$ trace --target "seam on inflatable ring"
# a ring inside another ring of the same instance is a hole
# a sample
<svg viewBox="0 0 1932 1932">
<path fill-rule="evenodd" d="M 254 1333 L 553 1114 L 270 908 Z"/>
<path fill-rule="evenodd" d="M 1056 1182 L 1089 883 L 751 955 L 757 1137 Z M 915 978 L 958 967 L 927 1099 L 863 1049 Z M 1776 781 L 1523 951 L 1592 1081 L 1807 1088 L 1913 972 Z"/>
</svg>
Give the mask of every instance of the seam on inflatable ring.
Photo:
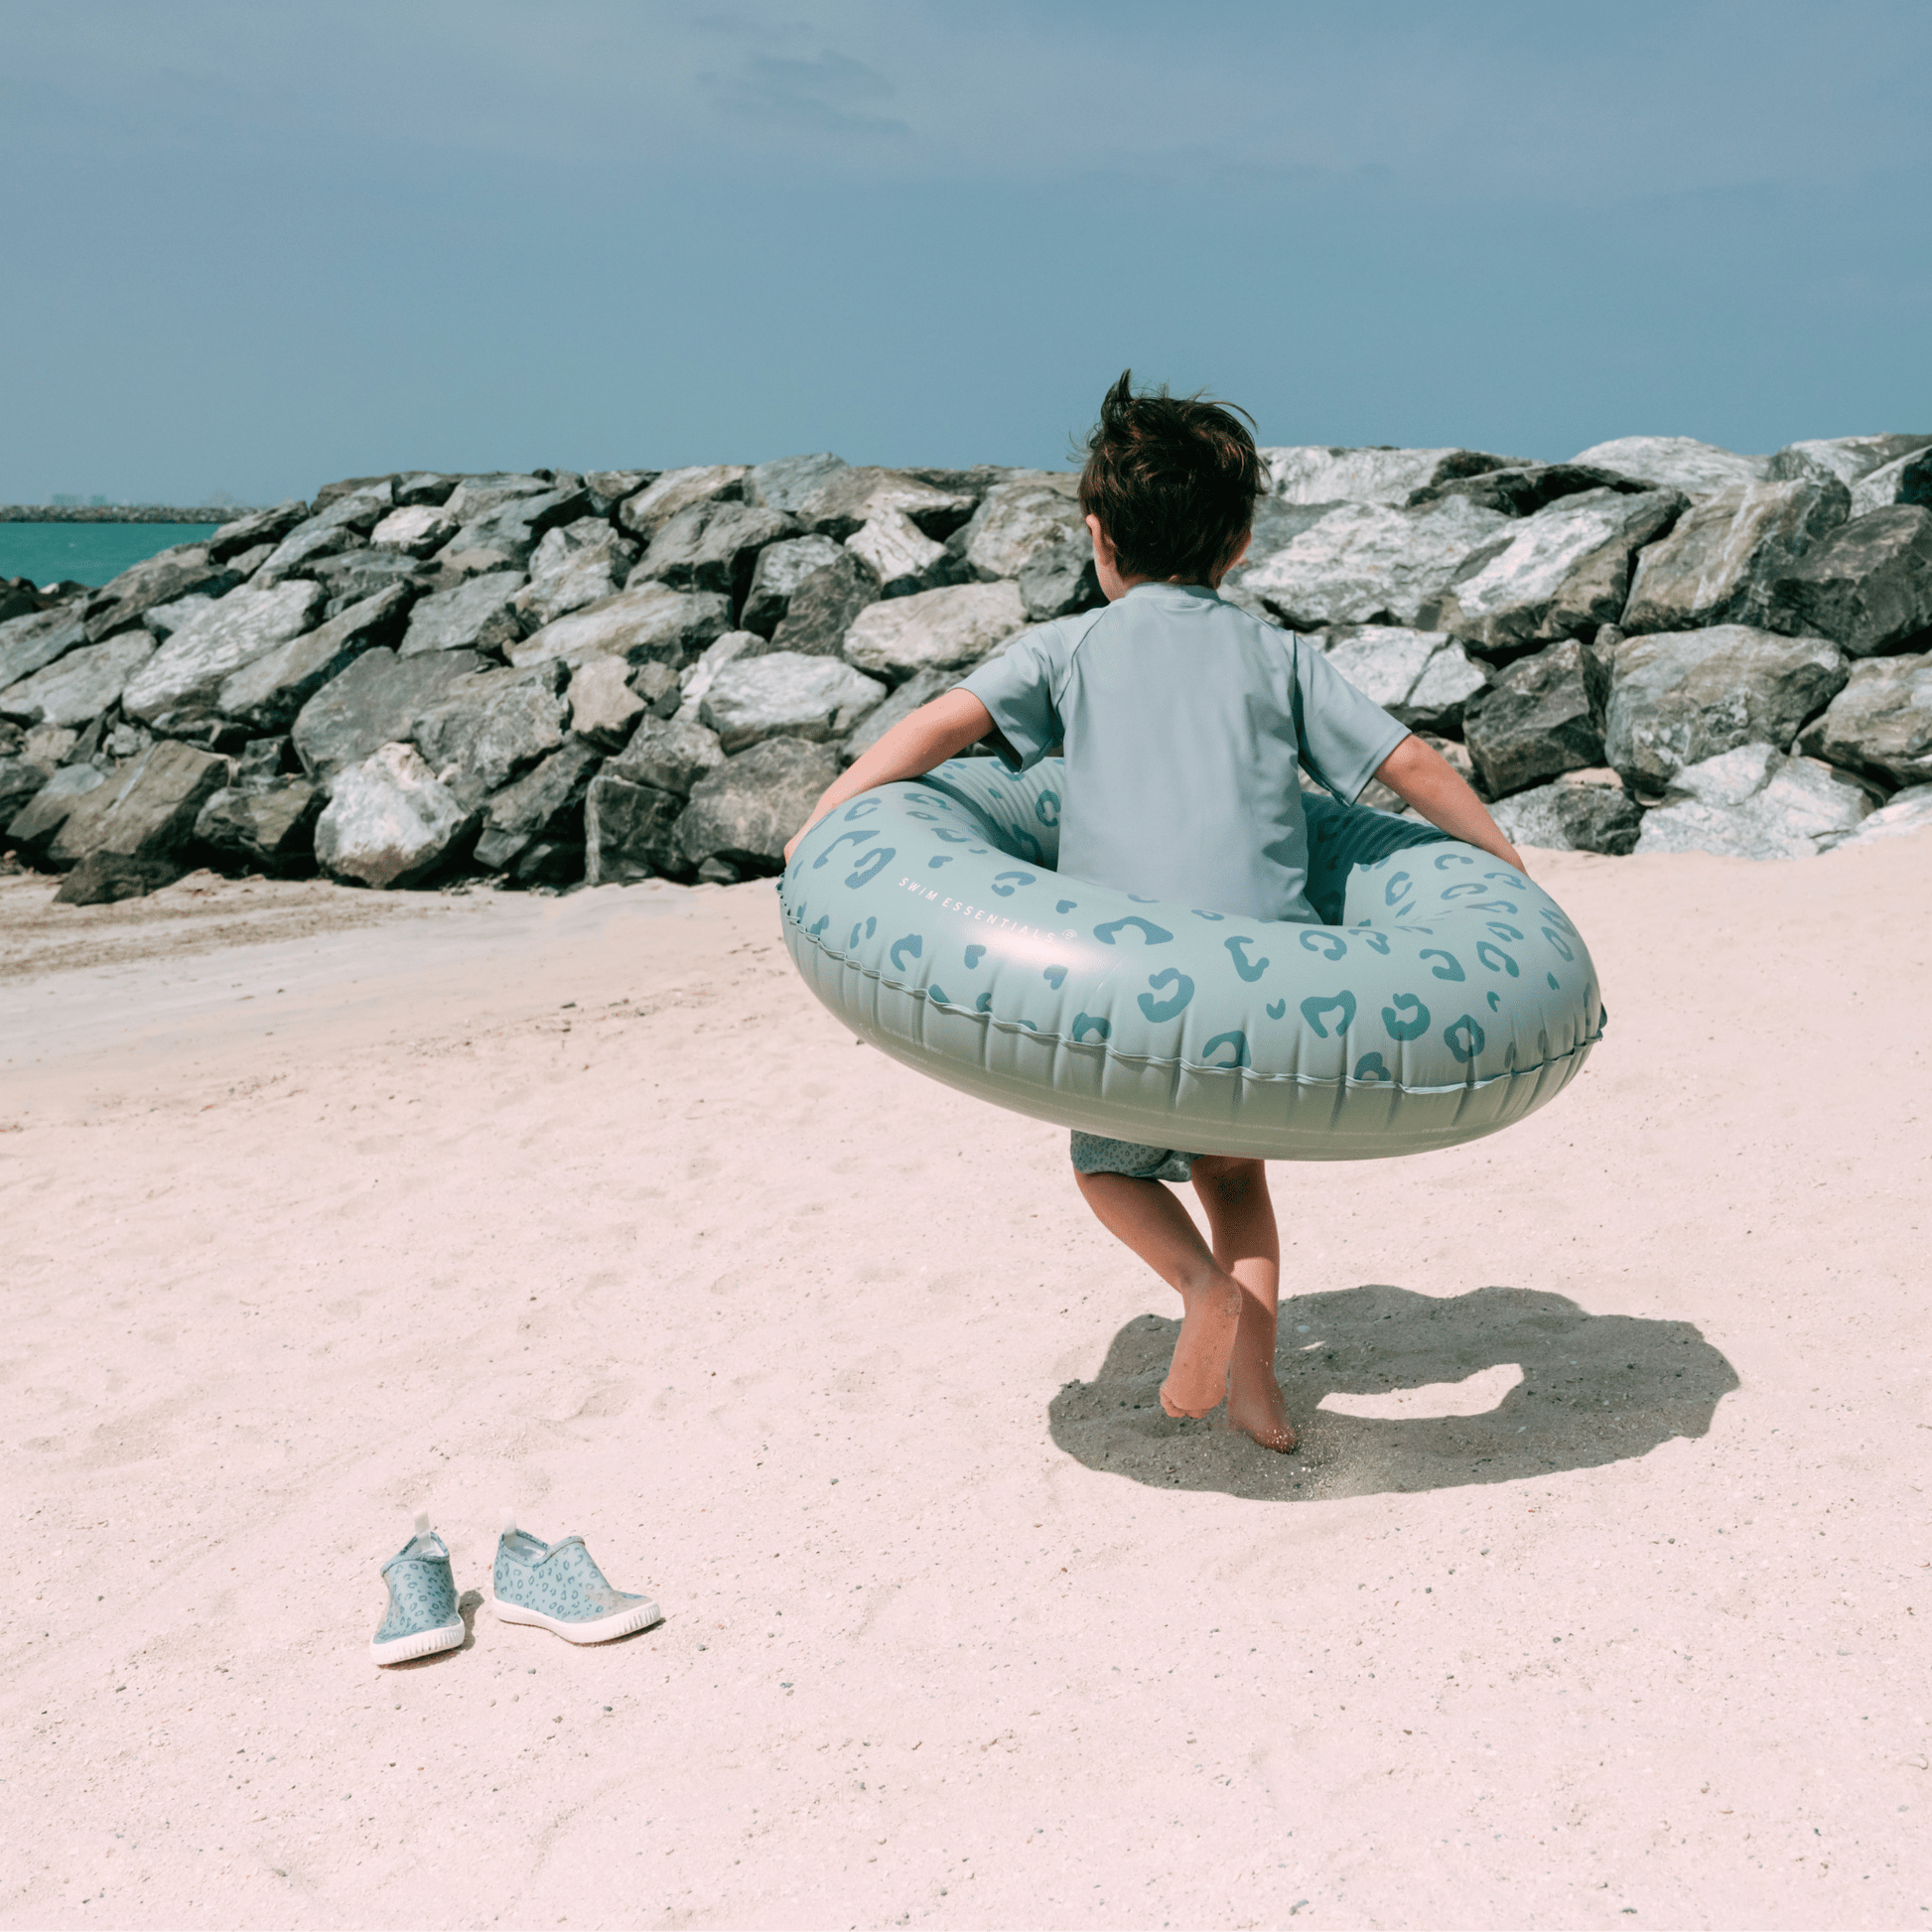
<svg viewBox="0 0 1932 1932">
<path fill-rule="evenodd" d="M 887 989 L 933 1007 L 935 1011 L 985 1024 L 1022 1038 L 1127 1065 L 1191 1073 L 1233 1074 L 1253 1084 L 1292 1084 L 1301 1087 L 1375 1091 L 1393 1086 L 1394 1091 L 1417 1095 L 1478 1092 L 1500 1083 L 1534 1077 L 1576 1059 L 1602 1039 L 1603 1030 L 1543 1060 L 1476 1079 L 1430 1085 L 1355 1080 L 1347 1075 L 1330 1078 L 1285 1073 L 1154 1055 L 1123 1052 L 1106 1043 L 1090 1044 L 951 1003 L 934 1003 L 925 990 L 892 978 L 813 938 L 800 921 L 787 915 L 787 923 L 827 959 Z"/>
</svg>

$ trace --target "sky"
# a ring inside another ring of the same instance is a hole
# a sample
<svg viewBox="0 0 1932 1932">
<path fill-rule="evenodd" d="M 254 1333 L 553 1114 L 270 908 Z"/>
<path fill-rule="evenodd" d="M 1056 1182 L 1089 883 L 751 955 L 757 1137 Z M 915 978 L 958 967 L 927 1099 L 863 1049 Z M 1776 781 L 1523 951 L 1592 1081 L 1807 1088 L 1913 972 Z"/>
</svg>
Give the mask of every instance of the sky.
<svg viewBox="0 0 1932 1932">
<path fill-rule="evenodd" d="M 830 449 L 856 463 L 1064 465 L 1119 370 L 1246 406 L 1266 443 L 1456 445 L 1549 460 L 1620 434 L 1685 434 L 1754 452 L 1802 438 L 1932 426 L 1932 7 L 1923 0 L 1627 0 L 1617 8 L 1390 0 L 1095 0 L 682 5 L 633 0 L 0 0 L 1 502 L 95 493 L 126 501 L 279 500 L 341 476 L 404 469 L 657 468 Z"/>
</svg>

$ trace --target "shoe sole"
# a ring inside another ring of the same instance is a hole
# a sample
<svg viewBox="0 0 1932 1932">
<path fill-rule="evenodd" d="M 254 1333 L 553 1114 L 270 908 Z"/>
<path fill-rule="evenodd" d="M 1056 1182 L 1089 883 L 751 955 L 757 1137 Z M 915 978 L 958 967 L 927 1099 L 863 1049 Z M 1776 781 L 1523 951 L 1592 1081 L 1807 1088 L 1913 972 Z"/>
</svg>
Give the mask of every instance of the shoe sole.
<svg viewBox="0 0 1932 1932">
<path fill-rule="evenodd" d="M 382 1642 L 372 1640 L 369 1647 L 372 1661 L 378 1666 L 395 1664 L 459 1647 L 465 1642 L 467 1633 L 464 1623 L 460 1620 L 450 1625 Z"/>
<path fill-rule="evenodd" d="M 600 1618 L 577 1621 L 561 1620 L 529 1607 L 492 1598 L 491 1607 L 497 1620 L 540 1627 L 578 1645 L 606 1641 L 651 1627 L 663 1620 L 663 1614 L 656 1604 L 648 1600 Z"/>
</svg>

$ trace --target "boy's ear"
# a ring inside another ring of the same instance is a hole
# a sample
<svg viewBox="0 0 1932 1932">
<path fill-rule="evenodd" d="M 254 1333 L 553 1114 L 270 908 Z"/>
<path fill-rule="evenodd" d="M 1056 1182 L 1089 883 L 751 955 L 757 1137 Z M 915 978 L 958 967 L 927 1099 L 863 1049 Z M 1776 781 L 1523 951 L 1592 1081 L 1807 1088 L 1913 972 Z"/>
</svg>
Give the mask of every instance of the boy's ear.
<svg viewBox="0 0 1932 1932">
<path fill-rule="evenodd" d="M 1116 557 L 1114 546 L 1096 515 L 1088 512 L 1083 519 L 1091 533 L 1097 563 L 1111 569 L 1115 567 Z"/>
</svg>

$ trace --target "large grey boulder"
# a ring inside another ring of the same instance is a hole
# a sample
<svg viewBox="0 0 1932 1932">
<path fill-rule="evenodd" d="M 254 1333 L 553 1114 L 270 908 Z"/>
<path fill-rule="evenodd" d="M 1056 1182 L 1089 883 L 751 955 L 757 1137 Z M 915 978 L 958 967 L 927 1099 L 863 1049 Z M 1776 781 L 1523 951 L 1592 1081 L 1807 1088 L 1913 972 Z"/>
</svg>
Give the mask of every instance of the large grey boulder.
<svg viewBox="0 0 1932 1932">
<path fill-rule="evenodd" d="M 961 667 L 976 662 L 1026 623 L 1026 611 L 1017 586 L 1009 581 L 954 586 L 874 604 L 862 611 L 846 634 L 843 653 L 848 663 L 897 682 L 923 669 Z"/>
<path fill-rule="evenodd" d="M 1741 455 L 1684 436 L 1632 436 L 1593 445 L 1570 458 L 1572 464 L 1602 468 L 1643 482 L 1657 488 L 1677 490 L 1692 498 L 1768 480 L 1770 459 L 1765 456 Z"/>
<path fill-rule="evenodd" d="M 157 641 L 164 641 L 190 621 L 211 607 L 217 600 L 202 593 L 194 593 L 166 605 L 154 607 L 144 614 L 142 624 Z"/>
<path fill-rule="evenodd" d="M 61 766 L 5 825 L 6 840 L 26 853 L 38 863 L 43 863 L 47 846 L 81 802 L 106 783 L 106 774 L 90 762 Z"/>
<path fill-rule="evenodd" d="M 521 669 L 499 669 L 481 672 L 452 686 L 417 719 L 411 737 L 444 782 L 453 782 L 452 766 L 464 781 L 458 792 L 482 796 L 501 789 L 528 766 L 563 745 L 568 727 L 567 670 L 561 661 L 552 659 Z"/>
<path fill-rule="evenodd" d="M 572 732 L 608 752 L 619 750 L 630 737 L 648 707 L 626 680 L 627 666 L 619 658 L 594 658 L 577 667 L 571 675 L 566 695 Z"/>
<path fill-rule="evenodd" d="M 1042 554 L 1091 543 L 1077 498 L 1077 478 L 1034 477 L 1003 483 L 989 490 L 967 523 L 952 537 L 951 546 L 979 580 L 1019 579 L 1028 565 Z"/>
<path fill-rule="evenodd" d="M 455 534 L 459 526 L 443 507 L 425 503 L 416 503 L 393 509 L 371 529 L 369 539 L 371 548 L 392 550 L 416 558 L 425 558 L 443 547 Z"/>
<path fill-rule="evenodd" d="M 1861 822 L 1858 828 L 1842 845 L 1863 845 L 1909 834 L 1932 831 L 1932 783 L 1911 786 L 1894 794 L 1884 805 Z"/>
<path fill-rule="evenodd" d="M 45 724 L 72 728 L 87 724 L 121 698 L 129 682 L 150 662 L 157 647 L 147 631 L 136 629 L 115 634 L 103 642 L 74 650 L 0 694 L 0 717 L 26 724 Z"/>
<path fill-rule="evenodd" d="M 1522 460 L 1457 449 L 1353 448 L 1305 446 L 1265 448 L 1259 452 L 1267 470 L 1272 494 L 1296 504 L 1346 502 L 1401 505 L 1418 489 L 1504 468 L 1522 467 Z"/>
<path fill-rule="evenodd" d="M 609 761 L 607 771 L 630 783 L 685 796 L 699 779 L 725 762 L 726 754 L 717 734 L 704 726 L 680 720 L 647 719 L 639 727 L 622 753 Z"/>
<path fill-rule="evenodd" d="M 551 529 L 583 518 L 591 508 L 589 493 L 581 487 L 566 487 L 511 498 L 486 514 L 461 524 L 439 554 L 462 561 L 467 569 L 522 569 L 529 561 L 539 541 Z"/>
<path fill-rule="evenodd" d="M 1869 660 L 1858 663 L 1825 712 L 1802 736 L 1799 747 L 1807 754 L 1877 779 L 1889 786 L 1916 786 L 1932 782 L 1932 659 L 1922 655 Z"/>
<path fill-rule="evenodd" d="M 1491 688 L 1468 703 L 1462 716 L 1464 741 L 1487 795 L 1497 799 L 1573 769 L 1601 765 L 1604 758 L 1602 738 L 1593 719 L 1585 680 L 1582 652 L 1577 640 L 1567 639 L 1532 656 L 1518 660 L 1499 671 Z"/>
<path fill-rule="evenodd" d="M 808 495 L 837 473 L 851 467 L 842 459 L 828 452 L 775 459 L 753 467 L 742 480 L 743 500 L 792 514 Z"/>
<path fill-rule="evenodd" d="M 776 651 L 733 661 L 718 672 L 700 706 L 701 720 L 717 733 L 726 753 L 732 755 L 768 738 L 784 736 L 820 741 L 841 737 L 887 696 L 888 686 L 835 658 Z"/>
<path fill-rule="evenodd" d="M 220 526 L 206 542 L 210 563 L 222 565 L 264 544 L 273 547 L 308 516 L 310 506 L 300 499 L 287 499 L 273 507 L 255 511 Z"/>
<path fill-rule="evenodd" d="M 841 547 L 837 561 L 807 575 L 791 593 L 785 615 L 769 636 L 770 648 L 816 655 L 834 655 L 841 650 L 847 633 L 862 613 L 881 599 L 883 587 L 857 556 Z"/>
<path fill-rule="evenodd" d="M 747 873 L 769 874 L 782 870 L 784 844 L 799 830 L 821 793 L 838 775 L 841 763 L 831 748 L 790 737 L 768 739 L 721 765 L 694 784 L 689 802 L 677 823 L 677 836 L 686 861 L 693 866 L 718 857 Z"/>
<path fill-rule="evenodd" d="M 1849 673 L 1845 654 L 1823 637 L 1793 638 L 1740 624 L 1627 638 L 1614 652 L 1604 719 L 1605 758 L 1627 782 L 1643 794 L 1660 794 L 1681 769 L 1752 742 L 1788 745 L 1800 726 L 1820 711 L 1845 684 Z"/>
<path fill-rule="evenodd" d="M 173 883 L 181 876 L 182 868 L 173 858 L 131 858 L 103 852 L 87 855 L 69 871 L 54 898 L 57 904 L 85 905 L 107 903 L 147 896 Z"/>
<path fill-rule="evenodd" d="M 343 479 L 326 484 L 317 491 L 311 507 L 318 514 L 348 497 L 360 497 L 371 491 L 386 491 L 383 501 L 394 500 L 394 489 L 400 480 L 398 472 Z"/>
<path fill-rule="evenodd" d="M 837 564 L 844 553 L 836 541 L 825 536 L 811 535 L 774 542 L 759 553 L 741 609 L 739 622 L 742 627 L 768 639 L 788 611 L 792 596 L 813 573 Z"/>
<path fill-rule="evenodd" d="M 304 777 L 276 776 L 248 784 L 233 785 L 213 791 L 201 808 L 192 830 L 195 841 L 230 858 L 245 861 L 271 872 L 284 873 L 305 867 L 313 854 L 314 826 L 324 802 L 322 789 Z"/>
<path fill-rule="evenodd" d="M 0 624 L 0 691 L 5 691 L 85 642 L 85 624 L 71 607 L 58 607 L 48 611 L 25 615 Z"/>
<path fill-rule="evenodd" d="M 792 512 L 804 529 L 843 541 L 857 534 L 866 524 L 890 512 L 907 519 L 927 538 L 942 543 L 973 515 L 976 499 L 969 493 L 939 488 L 905 472 L 869 466 L 846 467 L 828 475 L 819 484 L 798 499 Z"/>
<path fill-rule="evenodd" d="M 1850 488 L 1870 472 L 1932 445 L 1932 436 L 1878 435 L 1801 441 L 1784 447 L 1769 458 L 1768 475 L 1769 481 L 1790 481 L 1836 479 Z"/>
<path fill-rule="evenodd" d="M 1495 803 L 1491 813 L 1500 831 L 1515 845 L 1622 856 L 1632 852 L 1638 840 L 1643 813 L 1609 771 L 1572 771 L 1553 782 L 1524 791 Z"/>
<path fill-rule="evenodd" d="M 1758 860 L 1809 857 L 1841 843 L 1873 809 L 1865 789 L 1846 774 L 1814 759 L 1786 757 L 1769 744 L 1741 746 L 1679 771 L 1663 804 L 1645 813 L 1636 853 L 1704 852 Z"/>
<path fill-rule="evenodd" d="M 625 587 L 639 552 L 637 544 L 601 519 L 588 518 L 547 531 L 531 556 L 529 582 L 516 594 L 512 609 L 525 634 L 568 613 L 617 594 Z"/>
<path fill-rule="evenodd" d="M 883 506 L 844 542 L 880 583 L 883 595 L 890 598 L 906 596 L 957 581 L 963 570 L 952 561 L 946 546 L 925 535 L 909 517 L 897 507 Z"/>
<path fill-rule="evenodd" d="M 455 650 L 403 658 L 379 646 L 361 654 L 304 705 L 292 728 L 292 744 L 308 775 L 328 788 L 340 771 L 362 762 L 382 745 L 409 740 L 420 719 L 435 708 L 457 686 L 485 668 L 485 661 L 474 652 Z"/>
<path fill-rule="evenodd" d="M 1852 485 L 1851 496 L 1852 515 L 1863 515 L 1871 510 L 1895 504 L 1932 505 L 1932 448 L 1903 456 L 1875 469 Z"/>
<path fill-rule="evenodd" d="M 1103 602 L 1090 537 L 1083 527 L 1079 536 L 1058 547 L 1039 550 L 1028 559 L 1017 579 L 1029 620 L 1042 621 L 1099 606 Z"/>
<path fill-rule="evenodd" d="M 624 530 L 649 542 L 660 527 L 688 507 L 714 501 L 741 500 L 748 467 L 739 465 L 692 466 L 661 473 L 645 487 L 622 502 L 618 511 L 618 523 Z"/>
<path fill-rule="evenodd" d="M 514 603 L 527 584 L 521 571 L 502 570 L 483 573 L 420 599 L 410 611 L 407 628 L 400 643 L 400 654 L 406 657 L 432 651 L 463 650 L 498 655 L 522 639 L 523 629 Z"/>
<path fill-rule="evenodd" d="M 1412 730 L 1459 732 L 1465 707 L 1489 683 L 1490 671 L 1472 661 L 1459 643 L 1446 632 L 1396 626 L 1357 625 L 1336 627 L 1315 640 L 1333 666 L 1370 699 Z"/>
<path fill-rule="evenodd" d="M 888 697 L 871 711 L 845 739 L 840 748 L 842 759 L 849 764 L 867 752 L 896 725 L 913 712 L 952 688 L 958 681 L 957 673 L 949 670 L 925 670 L 915 674 L 894 689 Z"/>
<path fill-rule="evenodd" d="M 676 877 L 691 870 L 676 830 L 687 803 L 682 795 L 625 778 L 608 768 L 598 773 L 588 786 L 584 810 L 585 880 L 588 886 L 627 884 L 662 875 Z"/>
<path fill-rule="evenodd" d="M 462 527 L 485 519 L 507 504 L 552 493 L 552 480 L 527 473 L 489 473 L 462 478 L 439 501 L 454 525 Z"/>
<path fill-rule="evenodd" d="M 368 547 L 368 539 L 345 525 L 316 519 L 301 524 L 256 565 L 249 577 L 251 587 L 266 588 L 291 577 L 305 575 L 312 565 L 323 558 Z"/>
<path fill-rule="evenodd" d="M 1311 529 L 1338 505 L 1334 503 L 1304 504 L 1290 503 L 1277 496 L 1264 496 L 1256 502 L 1251 525 L 1250 545 L 1241 562 L 1225 575 L 1220 586 L 1220 596 L 1268 622 L 1278 621 L 1275 614 L 1250 587 L 1250 576 L 1307 529 Z"/>
<path fill-rule="evenodd" d="M 479 867 L 494 872 L 511 868 L 540 838 L 561 847 L 581 847 L 584 840 L 583 813 L 588 786 L 605 759 L 603 749 L 573 734 L 555 751 L 488 800 L 473 856 Z"/>
<path fill-rule="evenodd" d="M 595 656 L 618 656 L 634 665 L 651 659 L 677 665 L 730 628 L 730 600 L 713 592 L 681 592 L 653 580 L 623 591 L 553 621 L 508 650 L 511 663 L 520 666 L 555 657 L 575 665 Z"/>
<path fill-rule="evenodd" d="M 1932 629 L 1932 508 L 1898 504 L 1852 518 L 1773 580 L 1764 597 L 1766 626 L 1789 632 L 1827 636 L 1858 657 L 1925 647 L 1924 633 Z"/>
<path fill-rule="evenodd" d="M 117 576 L 81 606 L 88 642 L 96 642 L 139 623 L 149 611 L 195 593 L 219 597 L 239 580 L 229 567 L 212 563 L 206 545 L 182 545 L 158 553 Z"/>
<path fill-rule="evenodd" d="M 380 889 L 397 889 L 414 883 L 454 856 L 475 822 L 475 815 L 444 787 L 413 746 L 397 743 L 386 745 L 337 777 L 330 802 L 316 824 L 315 849 L 318 862 L 330 875 Z"/>
<path fill-rule="evenodd" d="M 1348 501 L 1327 512 L 1275 553 L 1242 573 L 1241 588 L 1293 628 L 1310 631 L 1333 623 L 1416 623 L 1422 610 L 1445 590 L 1466 556 L 1495 537 L 1514 520 L 1454 497 L 1410 510 Z"/>
<path fill-rule="evenodd" d="M 1513 523 L 1459 563 L 1443 594 L 1425 609 L 1422 621 L 1498 654 L 1516 651 L 1617 621 L 1626 604 L 1632 560 L 1637 550 L 1667 528 L 1685 507 L 1685 497 L 1670 491 L 1621 492 L 1602 488 L 1567 496 Z"/>
<path fill-rule="evenodd" d="M 44 861 L 62 870 L 97 852 L 133 859 L 158 859 L 170 856 L 189 838 L 203 802 L 226 781 L 226 760 L 175 740 L 160 740 L 108 775 L 106 783 L 83 794 L 42 848 Z"/>
<path fill-rule="evenodd" d="M 23 758 L 9 755 L 0 757 L 0 828 L 10 822 L 48 782 L 50 774 L 39 765 Z"/>
<path fill-rule="evenodd" d="M 740 656 L 760 655 L 767 647 L 764 640 L 749 630 L 728 631 L 712 642 L 695 661 L 677 673 L 678 702 L 673 715 L 692 724 L 698 720 L 700 707 L 712 683 L 727 664 Z"/>
<path fill-rule="evenodd" d="M 394 644 L 401 634 L 411 596 L 404 587 L 390 586 L 309 631 L 301 633 L 242 666 L 221 684 L 212 707 L 221 718 L 238 721 L 259 734 L 284 733 L 307 701 L 364 650 Z"/>
<path fill-rule="evenodd" d="M 1714 624 L 1760 622 L 1768 606 L 1771 583 L 1817 542 L 1846 521 L 1850 513 L 1850 493 L 1836 478 L 1744 484 L 1701 499 L 1638 557 L 1620 626 L 1628 633 L 1699 629 Z"/>
<path fill-rule="evenodd" d="M 658 526 L 633 575 L 653 579 L 681 589 L 717 592 L 741 602 L 749 587 L 759 552 L 765 546 L 800 534 L 796 521 L 779 511 L 733 501 L 709 501 L 688 506 Z"/>
<path fill-rule="evenodd" d="M 1630 493 L 1651 487 L 1640 481 L 1606 470 L 1580 464 L 1532 464 L 1496 470 L 1426 486 L 1411 493 L 1407 501 L 1409 508 L 1449 495 L 1461 496 L 1472 504 L 1514 516 L 1527 516 L 1567 496 L 1606 487 Z"/>
<path fill-rule="evenodd" d="M 327 599 L 321 585 L 295 578 L 266 588 L 245 587 L 222 599 L 181 628 L 132 676 L 120 698 L 127 715 L 148 724 L 209 711 L 221 687 L 234 672 L 316 624 Z"/>
<path fill-rule="evenodd" d="M 402 553 L 364 548 L 323 559 L 291 576 L 303 576 L 321 585 L 326 593 L 325 618 L 332 618 L 391 587 L 402 589 L 410 602 L 421 595 L 434 581 L 427 568 Z"/>
</svg>

